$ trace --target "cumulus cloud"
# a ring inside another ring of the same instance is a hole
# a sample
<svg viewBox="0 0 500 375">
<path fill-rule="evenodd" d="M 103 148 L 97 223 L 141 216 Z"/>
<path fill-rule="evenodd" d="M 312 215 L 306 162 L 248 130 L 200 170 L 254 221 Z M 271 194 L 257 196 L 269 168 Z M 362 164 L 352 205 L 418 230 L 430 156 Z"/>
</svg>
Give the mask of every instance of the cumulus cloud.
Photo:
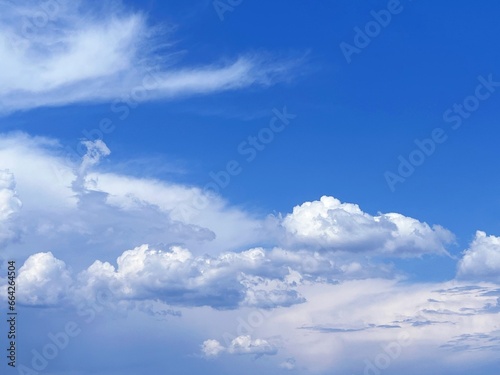
<svg viewBox="0 0 500 375">
<path fill-rule="evenodd" d="M 458 265 L 458 278 L 481 280 L 500 281 L 500 238 L 492 235 L 488 236 L 485 232 L 477 231 L 474 239 L 467 250 L 465 250 L 463 256 Z"/>
<path fill-rule="evenodd" d="M 103 290 L 110 291 L 116 301 L 158 301 L 165 305 L 186 307 L 209 306 L 218 309 L 235 309 L 242 306 L 265 308 L 272 308 L 306 302 L 304 298 L 294 289 L 298 284 L 289 280 L 290 270 L 280 264 L 269 264 L 271 261 L 262 249 L 252 249 L 238 253 L 223 253 L 216 257 L 205 256 L 195 256 L 188 250 L 179 246 L 173 246 L 166 250 L 158 250 L 142 245 L 134 249 L 126 251 L 118 258 L 115 266 L 107 262 L 97 261 L 74 277 L 64 262 L 54 257 L 52 253 L 38 253 L 30 256 L 19 271 L 19 284 L 22 291 L 19 295 L 20 301 L 25 304 L 43 306 L 55 304 L 59 302 L 76 303 L 82 300 L 93 300 Z M 273 276 L 265 276 L 269 271 L 274 268 Z M 145 309 L 153 310 L 144 305 Z"/>
<path fill-rule="evenodd" d="M 241 305 L 264 307 L 286 306 L 304 302 L 304 299 L 285 282 L 279 278 L 282 272 L 277 272 L 273 278 L 255 277 L 262 273 L 261 266 L 267 260 L 261 250 L 250 250 L 239 253 L 224 253 L 216 257 L 204 256 L 195 256 L 187 249 L 175 245 L 166 251 L 151 249 L 147 244 L 134 249 L 126 251 L 117 259 L 117 269 L 109 263 L 97 261 L 79 276 L 82 290 L 91 295 L 95 289 L 104 285 L 112 290 L 118 298 L 143 300 L 158 299 L 170 305 L 187 306 L 209 306 L 220 309 L 236 308 Z M 254 298 L 247 298 L 250 294 Z"/>
<path fill-rule="evenodd" d="M 101 290 L 109 290 L 117 301 L 135 301 L 143 303 L 149 301 L 157 301 L 164 305 L 184 307 L 196 307 L 207 306 L 221 310 L 234 309 L 245 307 L 271 309 L 305 303 L 305 299 L 296 289 L 303 284 L 328 283 L 336 283 L 340 280 L 352 279 L 352 275 L 328 256 L 303 251 L 296 253 L 277 248 L 266 250 L 262 248 L 254 248 L 239 252 L 226 252 L 213 256 L 205 254 L 196 256 L 186 248 L 179 246 L 171 246 L 166 249 L 142 245 L 122 253 L 117 259 L 115 264 L 98 260 L 73 277 L 69 272 L 66 264 L 49 253 L 38 253 L 29 257 L 21 270 L 20 279 L 27 294 L 20 297 L 23 303 L 42 306 L 64 301 L 74 303 L 82 300 L 93 300 Z M 368 277 L 359 273 L 358 276 Z"/>
<path fill-rule="evenodd" d="M 156 302 L 164 306 L 193 307 L 207 306 L 221 310 L 236 309 L 244 307 L 270 309 L 305 303 L 306 299 L 297 290 L 299 286 L 327 283 L 335 284 L 340 280 L 352 279 L 352 274 L 335 265 L 335 261 L 323 255 L 302 252 L 296 253 L 277 248 L 270 250 L 255 248 L 240 252 L 225 252 L 216 256 L 204 255 L 195 256 L 192 252 L 182 246 L 172 246 L 167 249 L 156 249 L 148 245 L 143 245 L 122 253 L 116 260 L 116 266 L 109 262 L 97 260 L 86 269 L 73 276 L 64 262 L 54 257 L 50 252 L 31 255 L 21 269 L 19 279 L 24 292 L 20 294 L 20 301 L 26 304 L 44 306 L 59 303 L 77 304 L 80 300 L 94 300 L 102 290 L 109 291 L 117 302 L 138 302 L 141 311 L 148 311 L 157 315 L 176 315 L 175 311 L 170 309 L 152 309 Z"/>
<path fill-rule="evenodd" d="M 292 252 L 279 248 L 270 249 L 254 248 L 239 252 L 224 252 L 215 256 L 205 255 L 195 255 L 185 247 L 175 246 L 156 248 L 145 244 L 122 253 L 114 264 L 96 259 L 89 267 L 72 276 L 64 262 L 54 257 L 50 252 L 31 255 L 21 269 L 20 279 L 24 292 L 19 296 L 22 303 L 43 306 L 62 302 L 75 304 L 82 300 L 93 300 L 103 290 L 109 291 L 117 301 L 141 303 L 145 310 L 153 312 L 151 302 L 156 301 L 164 306 L 193 307 L 207 306 L 221 310 L 236 309 L 244 307 L 270 309 L 305 303 L 306 299 L 297 291 L 300 286 L 326 283 L 335 284 L 342 280 L 347 280 L 358 277 L 366 278 L 371 273 L 369 267 L 366 274 L 349 270 L 351 265 L 344 266 L 328 255 L 304 251 Z"/>
<path fill-rule="evenodd" d="M 211 339 L 205 341 L 202 345 L 202 351 L 203 355 L 209 358 L 212 357 L 216 357 L 220 354 L 226 350 L 226 349 L 219 341 Z"/>
<path fill-rule="evenodd" d="M 232 340 L 230 344 L 225 348 L 219 341 L 211 339 L 204 342 L 202 346 L 202 352 L 207 357 L 216 357 L 222 353 L 241 355 L 255 355 L 258 357 L 265 355 L 275 355 L 278 351 L 277 347 L 266 340 L 262 339 L 252 339 L 251 336 L 245 335 L 243 336 L 239 336 Z"/>
<path fill-rule="evenodd" d="M 228 353 L 233 354 L 255 354 L 259 356 L 264 355 L 272 355 L 276 354 L 278 350 L 276 346 L 263 339 L 256 339 L 252 340 L 251 336 L 239 336 L 232 341 L 230 346 L 227 349 Z"/>
<path fill-rule="evenodd" d="M 270 309 L 305 303 L 305 298 L 296 290 L 302 284 L 329 283 L 333 284 L 354 278 L 367 278 L 369 273 L 376 274 L 367 266 L 368 270 L 352 270 L 352 263 L 343 264 L 341 260 L 337 261 L 333 254 L 325 255 L 305 251 L 291 252 L 278 248 L 267 250 L 263 248 L 254 248 L 239 252 L 223 252 L 216 256 L 204 255 L 195 256 L 192 252 L 182 246 L 172 246 L 167 249 L 156 249 L 148 245 L 143 245 L 126 251 L 116 259 L 116 267 L 108 262 L 95 261 L 90 267 L 79 275 L 79 290 L 86 295 L 91 295 L 100 288 L 110 288 L 118 298 L 126 300 L 139 300 L 158 299 L 167 304 L 181 306 L 208 306 L 218 309 L 233 309 L 243 307 L 252 307 Z"/>
<path fill-rule="evenodd" d="M 343 203 L 334 197 L 324 196 L 318 201 L 308 202 L 294 208 L 292 213 L 287 215 L 283 220 L 283 225 L 292 240 L 303 244 L 320 248 L 354 252 L 373 251 L 388 255 L 401 256 L 417 256 L 427 253 L 447 254 L 446 245 L 452 242 L 454 238 L 449 231 L 437 225 L 431 227 L 427 223 L 396 213 L 390 213 L 373 216 L 362 211 L 357 204 Z"/>
<path fill-rule="evenodd" d="M 117 98 L 136 102 L 161 98 L 170 98 L 185 95 L 202 94 L 237 89 L 254 85 L 270 85 L 286 77 L 293 63 L 266 60 L 260 56 L 240 56 L 227 61 L 201 66 L 181 67 L 175 65 L 179 57 L 174 57 L 179 51 L 174 49 L 170 26 L 151 26 L 146 14 L 129 9 L 118 0 L 95 2 L 53 0 L 41 3 L 33 0 L 24 0 L 19 2 L 1 1 L 0 31 L 0 111 L 6 112 L 43 106 L 56 106 L 81 102 L 112 101 Z"/>
<path fill-rule="evenodd" d="M 68 297 L 68 292 L 72 286 L 72 277 L 69 270 L 64 262 L 54 257 L 52 253 L 38 253 L 30 256 L 19 270 L 19 274 L 17 278 L 19 300 L 23 303 L 28 305 L 47 306 L 59 304 L 64 299 Z"/>
</svg>

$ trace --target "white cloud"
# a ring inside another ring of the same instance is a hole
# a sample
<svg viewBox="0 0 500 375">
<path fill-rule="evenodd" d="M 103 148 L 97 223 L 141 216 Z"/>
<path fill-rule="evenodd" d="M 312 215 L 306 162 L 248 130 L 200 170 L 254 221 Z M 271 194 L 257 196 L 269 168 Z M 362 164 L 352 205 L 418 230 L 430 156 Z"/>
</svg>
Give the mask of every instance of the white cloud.
<svg viewBox="0 0 500 375">
<path fill-rule="evenodd" d="M 118 98 L 130 98 L 134 101 L 138 101 L 224 91 L 256 85 L 270 85 L 286 76 L 292 64 L 285 61 L 266 61 L 260 56 L 241 56 L 228 61 L 203 66 L 175 67 L 174 50 L 171 33 L 168 26 L 151 26 L 146 14 L 128 9 L 119 1 L 90 2 L 53 0 L 49 8 L 36 1 L 25 0 L 20 2 L 1 1 L 0 32 L 0 111 L 7 112 L 44 106 L 58 106 L 73 103 L 99 101 L 112 101 Z"/>
<path fill-rule="evenodd" d="M 103 290 L 109 291 L 116 301 L 158 301 L 166 305 L 177 306 L 208 306 L 218 309 L 235 309 L 241 306 L 272 308 L 279 306 L 288 306 L 306 301 L 294 289 L 298 284 L 288 282 L 287 277 L 291 272 L 279 264 L 270 264 L 265 268 L 264 263 L 271 263 L 263 250 L 253 249 L 239 253 L 223 253 L 216 257 L 204 256 L 195 256 L 188 250 L 179 246 L 173 246 L 167 250 L 154 250 L 145 244 L 134 249 L 123 252 L 118 258 L 115 266 L 107 262 L 97 261 L 73 278 L 64 262 L 54 257 L 50 252 L 31 255 L 26 261 L 19 271 L 19 284 L 22 291 L 19 295 L 20 303 L 42 306 L 51 305 L 60 302 L 77 304 L 82 300 L 93 300 Z"/>
<path fill-rule="evenodd" d="M 52 253 L 38 253 L 30 256 L 19 270 L 19 274 L 17 278 L 18 290 L 18 298 L 24 304 L 40 306 L 55 305 L 59 304 L 64 299 L 68 297 L 68 292 L 72 285 L 72 278 L 69 270 L 64 262 L 54 257 Z"/>
<path fill-rule="evenodd" d="M 267 355 L 275 355 L 278 351 L 277 347 L 266 340 L 262 339 L 252 339 L 252 337 L 247 335 L 235 337 L 227 347 L 224 347 L 219 341 L 211 339 L 204 342 L 202 346 L 202 352 L 207 357 L 216 357 L 222 353 L 241 355 L 254 355 L 258 356 Z"/>
<path fill-rule="evenodd" d="M 271 307 L 290 305 L 303 302 L 303 298 L 288 285 L 279 279 L 282 272 L 277 272 L 272 279 L 261 277 L 255 278 L 250 275 L 261 275 L 261 265 L 267 261 L 264 254 L 257 250 L 250 250 L 239 253 L 222 253 L 218 257 L 200 256 L 196 257 L 185 248 L 174 246 L 166 251 L 151 249 L 145 245 L 126 251 L 117 259 L 117 268 L 106 262 L 97 261 L 79 276 L 80 288 L 87 295 L 93 294 L 95 289 L 105 286 L 111 290 L 118 299 L 132 299 L 141 300 L 158 299 L 170 305 L 187 306 L 209 306 L 221 309 L 236 308 L 240 305 Z M 249 299 L 248 294 L 259 297 Z"/>
<path fill-rule="evenodd" d="M 344 266 L 333 257 L 302 251 L 296 253 L 277 248 L 270 250 L 255 248 L 239 252 L 224 252 L 216 256 L 204 255 L 195 255 L 185 247 L 173 246 L 167 249 L 156 249 L 148 245 L 143 245 L 122 253 L 116 260 L 116 265 L 98 260 L 78 275 L 73 294 L 85 299 L 92 299 L 101 289 L 110 290 L 117 300 L 133 300 L 140 301 L 157 300 L 172 306 L 209 306 L 220 310 L 248 307 L 271 309 L 305 303 L 305 298 L 297 291 L 299 286 L 327 283 L 336 283 L 340 280 L 348 280 L 357 277 L 367 278 L 373 272 L 369 266 L 366 271 L 357 263 Z"/>
<path fill-rule="evenodd" d="M 226 350 L 217 340 L 213 340 L 209 339 L 211 340 L 206 340 L 202 345 L 202 350 L 203 354 L 207 357 L 216 357 L 220 354 Z"/>
<path fill-rule="evenodd" d="M 463 257 L 459 263 L 458 270 L 458 277 L 466 279 L 500 281 L 500 237 L 492 236 L 494 235 L 487 236 L 485 232 L 477 231 L 475 238 L 467 250 L 464 251 Z"/>
<path fill-rule="evenodd" d="M 279 307 L 286 307 L 307 302 L 297 289 L 301 284 L 336 283 L 338 279 L 351 279 L 352 275 L 335 265 L 335 261 L 323 255 L 305 252 L 293 253 L 277 248 L 267 251 L 261 247 L 239 252 L 224 252 L 216 256 L 204 255 L 195 255 L 184 247 L 172 246 L 167 249 L 156 249 L 148 245 L 142 245 L 122 253 L 117 259 L 115 265 L 109 262 L 96 260 L 90 266 L 73 277 L 66 271 L 56 275 L 49 271 L 56 269 L 67 270 L 66 263 L 53 257 L 52 253 L 38 253 L 29 257 L 22 269 L 23 273 L 20 277 L 28 294 L 20 297 L 21 302 L 34 305 L 45 305 L 64 300 L 69 303 L 77 303 L 82 300 L 93 300 L 103 290 L 110 291 L 116 301 L 157 301 L 165 305 L 185 307 L 207 306 L 222 310 L 249 307 L 268 309 Z M 54 291 L 55 295 L 47 296 L 41 287 Z M 45 266 L 34 267 L 36 261 Z M 48 288 L 53 283 L 57 286 Z"/>
<path fill-rule="evenodd" d="M 252 340 L 251 336 L 239 336 L 232 341 L 230 346 L 227 349 L 228 353 L 233 354 L 245 354 L 268 355 L 272 355 L 276 354 L 278 350 L 276 346 L 263 339 L 256 339 Z"/>
<path fill-rule="evenodd" d="M 333 197 L 323 196 L 319 201 L 307 202 L 294 208 L 292 213 L 287 215 L 283 220 L 283 225 L 291 237 L 291 241 L 296 241 L 310 246 L 336 250 L 360 252 L 365 251 L 376 251 L 387 255 L 402 256 L 417 256 L 427 253 L 447 254 L 446 245 L 453 241 L 453 235 L 448 231 L 440 226 L 431 227 L 426 223 L 395 213 L 382 214 L 378 216 L 373 216 L 362 211 L 357 204 L 343 203 Z"/>
<path fill-rule="evenodd" d="M 297 291 L 299 286 L 327 283 L 336 283 L 340 280 L 348 280 L 356 276 L 365 278 L 371 273 L 370 269 L 351 271 L 351 263 L 344 266 L 333 257 L 304 251 L 291 252 L 278 248 L 270 250 L 255 248 L 239 252 L 225 252 L 214 256 L 206 255 L 195 255 L 185 247 L 175 246 L 155 248 L 146 244 L 122 253 L 113 264 L 106 261 L 97 260 L 73 277 L 67 269 L 66 263 L 53 257 L 52 253 L 38 253 L 29 257 L 22 269 L 21 279 L 24 284 L 23 289 L 29 294 L 21 294 L 20 299 L 22 303 L 42 306 L 62 301 L 75 304 L 82 300 L 93 300 L 103 290 L 109 291 L 117 302 L 136 301 L 140 302 L 155 301 L 168 306 L 191 307 L 207 306 L 222 310 L 244 307 L 271 309 L 305 303 L 305 298 Z M 54 269 L 66 270 L 60 274 L 51 273 Z M 56 294 L 46 295 L 44 287 Z M 37 261 L 41 267 L 34 266 Z M 56 287 L 49 287 L 53 282 Z"/>
</svg>

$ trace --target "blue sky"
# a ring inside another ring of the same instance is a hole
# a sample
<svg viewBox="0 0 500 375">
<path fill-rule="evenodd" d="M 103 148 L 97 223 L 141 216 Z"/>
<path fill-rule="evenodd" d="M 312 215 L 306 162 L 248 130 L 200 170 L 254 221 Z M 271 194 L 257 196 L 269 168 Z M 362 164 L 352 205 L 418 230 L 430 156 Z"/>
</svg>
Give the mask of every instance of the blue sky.
<svg viewBox="0 0 500 375">
<path fill-rule="evenodd" d="M 87 374 L 131 374 L 172 370 L 179 374 L 247 372 L 309 374 L 422 373 L 421 363 L 434 363 L 431 372 L 443 374 L 477 373 L 496 374 L 499 339 L 500 241 L 497 127 L 500 98 L 497 4 L 438 4 L 422 0 L 312 3 L 297 0 L 266 2 L 231 0 L 209 1 L 46 1 L 1 1 L 0 57 L 0 229 L 2 298 L 5 302 L 7 260 L 15 259 L 18 265 L 18 308 L 24 316 L 19 337 L 17 369 L 7 368 L 8 373 Z M 43 351 L 70 321 L 77 325 L 75 336 L 50 360 Z M 43 356 L 38 370 L 35 352 Z"/>
</svg>

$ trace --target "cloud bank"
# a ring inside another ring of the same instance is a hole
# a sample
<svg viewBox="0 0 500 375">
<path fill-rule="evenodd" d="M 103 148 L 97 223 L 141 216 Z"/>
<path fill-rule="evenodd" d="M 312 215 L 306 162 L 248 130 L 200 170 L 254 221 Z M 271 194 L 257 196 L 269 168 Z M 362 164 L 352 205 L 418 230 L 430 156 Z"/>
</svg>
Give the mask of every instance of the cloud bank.
<svg viewBox="0 0 500 375">
<path fill-rule="evenodd" d="M 492 360 L 498 334 L 499 294 L 497 261 L 499 238 L 478 232 L 458 264 L 457 280 L 432 284 L 411 283 L 390 264 L 397 257 L 419 257 L 425 254 L 445 255 L 454 236 L 447 230 L 398 213 L 370 215 L 352 203 L 345 203 L 328 196 L 298 205 L 290 212 L 269 217 L 255 214 L 233 206 L 219 195 L 205 195 L 201 189 L 172 182 L 133 176 L 108 164 L 104 172 L 99 163 L 111 152 L 102 141 L 86 143 L 87 152 L 79 163 L 68 163 L 61 154 L 62 145 L 56 140 L 15 133 L 0 137 L 0 198 L 1 228 L 10 230 L 4 239 L 9 245 L 1 256 L 19 259 L 18 303 L 29 311 L 57 311 L 62 314 L 77 311 L 80 305 L 92 305 L 106 293 L 112 303 L 104 309 L 116 319 L 125 319 L 145 330 L 146 319 L 161 320 L 171 329 L 170 318 L 194 334 L 195 355 L 217 362 L 223 360 L 257 360 L 302 373 L 323 373 L 346 366 L 346 371 L 362 372 L 363 368 L 352 367 L 378 355 L 382 346 L 398 340 L 400 334 L 407 332 L 414 343 L 402 353 L 401 362 L 409 366 L 418 360 L 460 362 L 460 354 L 473 353 L 487 362 Z M 207 203 L 203 209 L 184 212 L 183 207 L 203 198 Z M 0 284 L 5 297 L 6 279 L 1 279 Z"/>
</svg>

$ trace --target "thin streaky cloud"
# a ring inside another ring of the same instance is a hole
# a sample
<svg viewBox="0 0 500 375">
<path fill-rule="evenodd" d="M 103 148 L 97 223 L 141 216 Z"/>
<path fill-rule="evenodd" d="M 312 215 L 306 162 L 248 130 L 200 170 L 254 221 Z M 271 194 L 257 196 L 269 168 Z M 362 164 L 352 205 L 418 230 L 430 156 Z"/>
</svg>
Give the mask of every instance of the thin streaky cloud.
<svg viewBox="0 0 500 375">
<path fill-rule="evenodd" d="M 146 15 L 139 12 L 125 11 L 117 1 L 112 10 L 103 16 L 90 7 L 62 4 L 44 27 L 37 27 L 33 30 L 23 25 L 36 13 L 23 3 L 4 5 L 4 15 L 0 18 L 0 83 L 0 111 L 4 113 L 41 107 L 90 102 L 103 102 L 130 97 L 137 101 L 157 100 L 241 89 L 255 85 L 265 87 L 290 78 L 291 73 L 299 63 L 299 59 L 277 59 L 265 53 L 248 53 L 222 59 L 206 65 L 183 66 L 178 55 L 187 53 L 174 43 L 173 27 L 151 26 Z M 102 5 L 93 5 L 96 9 Z"/>
</svg>

